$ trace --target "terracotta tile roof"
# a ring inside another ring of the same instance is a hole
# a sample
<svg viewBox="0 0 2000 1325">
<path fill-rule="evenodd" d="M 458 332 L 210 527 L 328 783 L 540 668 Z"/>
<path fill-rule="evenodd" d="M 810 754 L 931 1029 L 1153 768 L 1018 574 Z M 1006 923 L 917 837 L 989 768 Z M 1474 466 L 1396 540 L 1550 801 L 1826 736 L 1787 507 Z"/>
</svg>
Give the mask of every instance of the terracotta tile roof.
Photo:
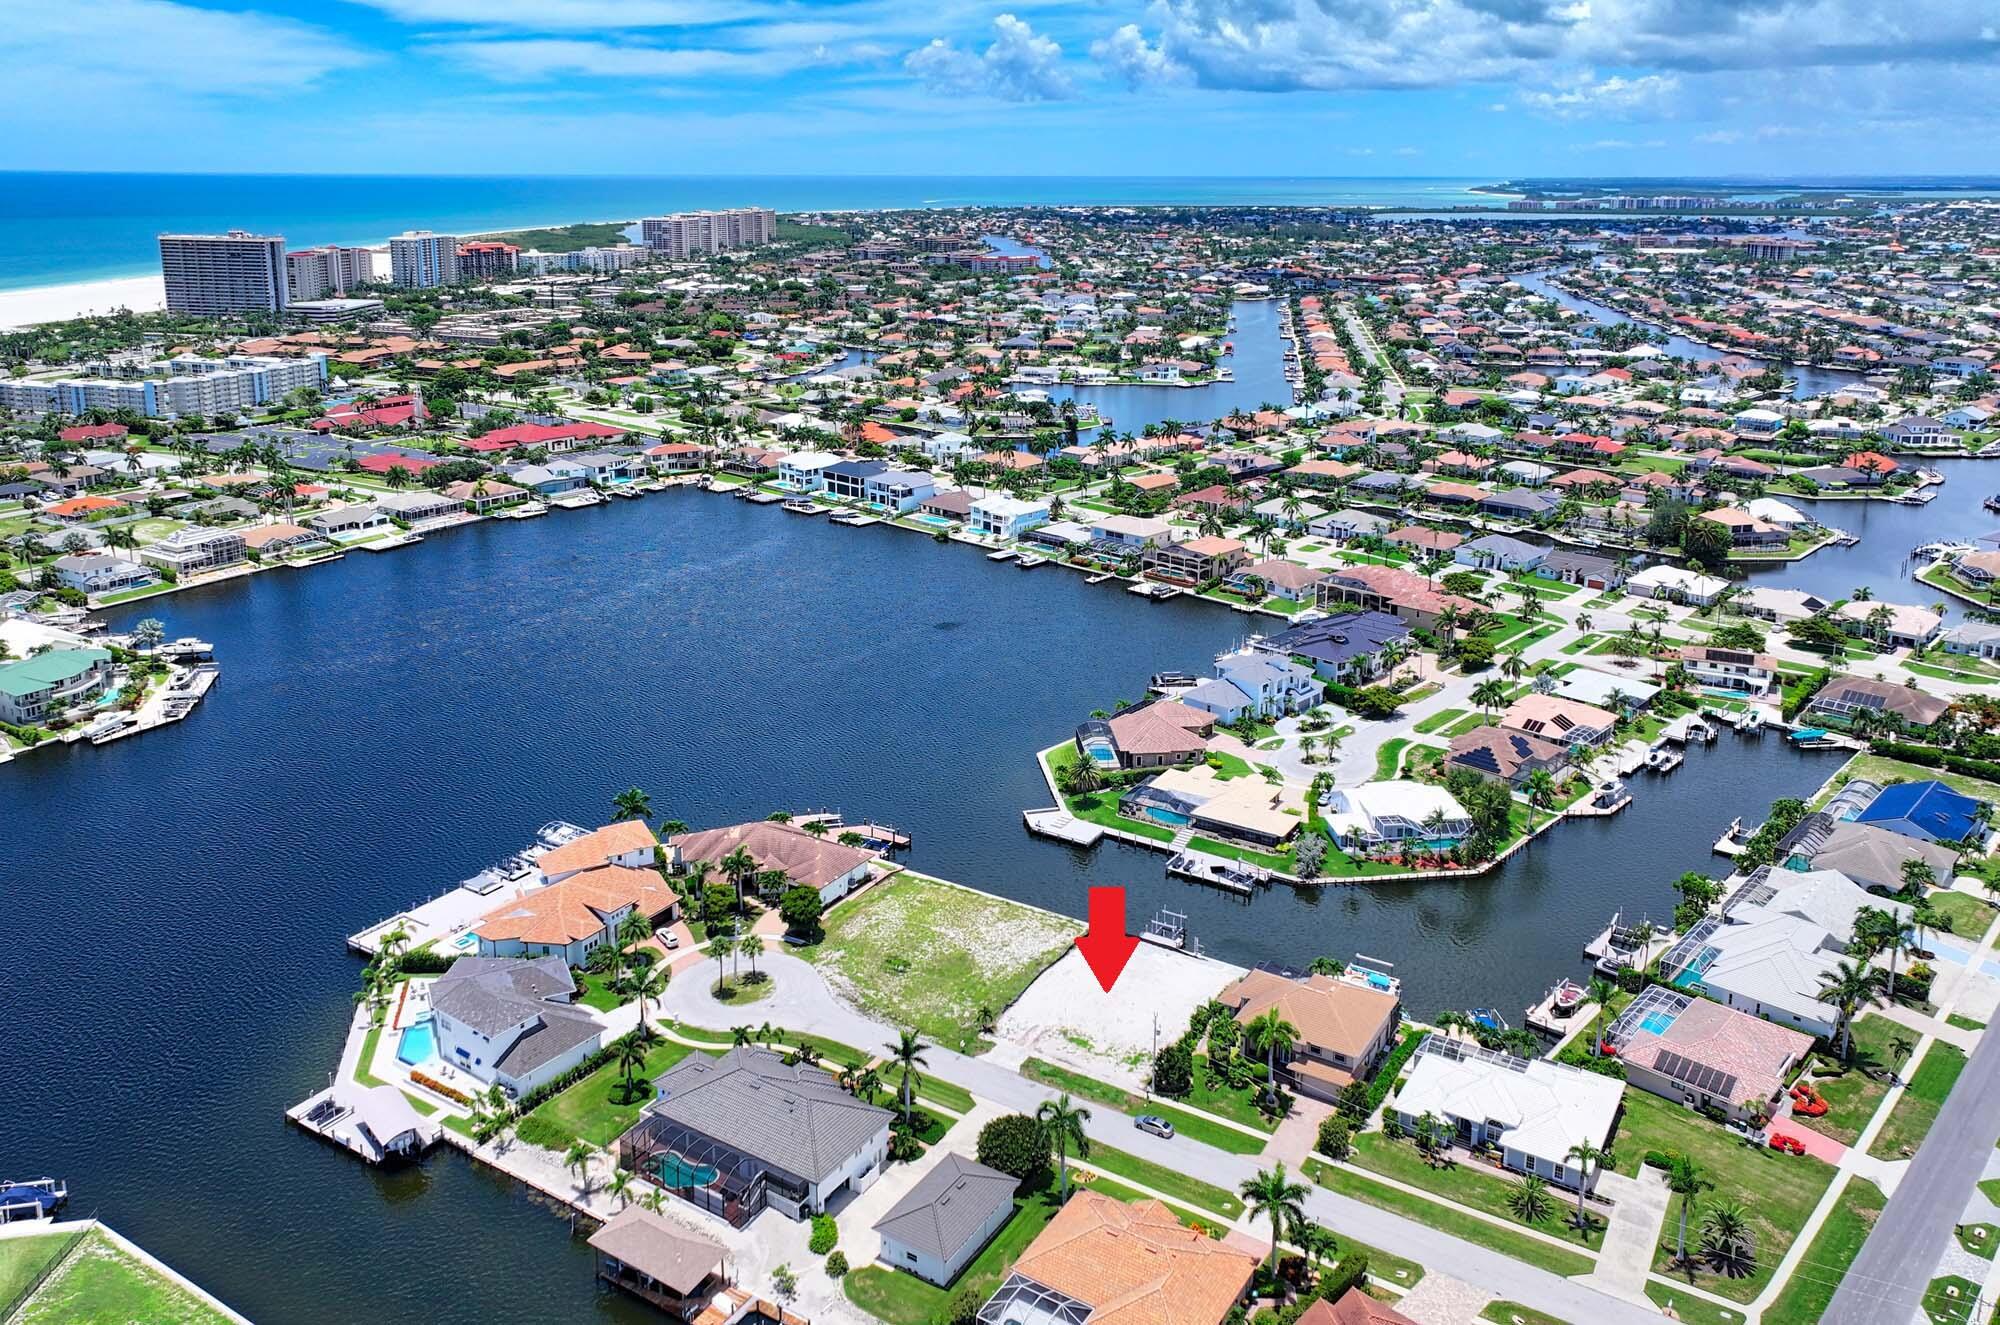
<svg viewBox="0 0 2000 1325">
<path fill-rule="evenodd" d="M 555 876 L 603 865 L 620 855 L 639 850 L 649 851 L 659 844 L 649 825 L 641 820 L 628 819 L 613 823 L 545 853 L 537 862 L 544 876 Z"/>
<path fill-rule="evenodd" d="M 1128 1204 L 1092 1192 L 1077 1192 L 1018 1258 L 1015 1272 L 1092 1308 L 1089 1325 L 1219 1325 L 1247 1287 L 1258 1262 L 1252 1255 L 1182 1226 L 1165 1204 L 1152 1199 Z"/>
<path fill-rule="evenodd" d="M 559 882 L 505 904 L 483 917 L 475 933 L 489 941 L 517 940 L 525 943 L 566 944 L 591 937 L 606 928 L 610 917 L 629 906 L 650 917 L 674 905 L 679 898 L 656 870 L 605 864 L 570 876 Z"/>
<path fill-rule="evenodd" d="M 1384 1025 L 1393 1020 L 1398 1000 L 1393 996 L 1319 974 L 1297 981 L 1266 971 L 1252 970 L 1218 995 L 1239 1023 L 1246 1024 L 1272 1007 L 1277 1007 L 1307 1045 L 1357 1057 L 1382 1033 Z"/>
<path fill-rule="evenodd" d="M 875 857 L 875 853 L 862 848 L 843 845 L 836 840 L 842 830 L 835 829 L 822 839 L 792 825 L 768 821 L 753 822 L 679 835 L 668 840 L 684 862 L 704 862 L 716 867 L 740 845 L 756 862 L 759 870 L 781 870 L 796 884 L 820 889 Z"/>
<path fill-rule="evenodd" d="M 1413 1320 L 1383 1303 L 1375 1300 L 1357 1286 L 1349 1289 L 1337 1302 L 1329 1303 L 1323 1300 L 1317 1302 L 1299 1317 L 1296 1325 L 1417 1325 Z"/>
</svg>

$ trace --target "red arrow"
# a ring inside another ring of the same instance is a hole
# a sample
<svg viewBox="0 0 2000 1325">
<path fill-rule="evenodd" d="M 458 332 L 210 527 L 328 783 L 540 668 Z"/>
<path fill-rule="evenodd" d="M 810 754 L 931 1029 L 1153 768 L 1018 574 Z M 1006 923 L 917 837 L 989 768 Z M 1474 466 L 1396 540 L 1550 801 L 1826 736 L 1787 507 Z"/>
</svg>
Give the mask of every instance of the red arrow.
<svg viewBox="0 0 2000 1325">
<path fill-rule="evenodd" d="M 1126 902 L 1124 888 L 1116 886 L 1092 886 L 1089 890 L 1089 930 L 1075 940 L 1075 945 L 1106 992 L 1110 991 L 1139 943 L 1139 939 L 1125 932 Z"/>
</svg>

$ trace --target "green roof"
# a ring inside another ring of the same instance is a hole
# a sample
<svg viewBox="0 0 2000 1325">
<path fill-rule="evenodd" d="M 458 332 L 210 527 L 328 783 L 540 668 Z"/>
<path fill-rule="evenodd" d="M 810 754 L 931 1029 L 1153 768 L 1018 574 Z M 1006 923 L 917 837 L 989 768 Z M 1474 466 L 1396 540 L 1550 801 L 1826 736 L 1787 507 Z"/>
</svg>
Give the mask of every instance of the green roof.
<svg viewBox="0 0 2000 1325">
<path fill-rule="evenodd" d="M 111 654 L 103 648 L 73 648 L 52 650 L 20 661 L 0 665 L 0 693 L 19 698 L 65 683 L 87 671 L 94 666 L 110 659 Z"/>
</svg>

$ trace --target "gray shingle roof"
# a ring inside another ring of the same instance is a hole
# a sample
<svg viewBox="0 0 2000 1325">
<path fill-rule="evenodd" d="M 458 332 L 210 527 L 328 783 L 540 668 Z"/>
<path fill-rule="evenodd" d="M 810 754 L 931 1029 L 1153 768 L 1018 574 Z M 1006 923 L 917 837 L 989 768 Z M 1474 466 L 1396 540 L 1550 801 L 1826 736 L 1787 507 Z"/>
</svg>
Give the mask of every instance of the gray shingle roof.
<svg viewBox="0 0 2000 1325">
<path fill-rule="evenodd" d="M 902 1199 L 873 1226 L 878 1233 L 920 1253 L 933 1255 L 949 1263 L 970 1239 L 978 1235 L 995 1212 L 1009 1207 L 1018 1184 L 1016 1178 L 953 1153 L 947 1153 Z"/>
<path fill-rule="evenodd" d="M 646 1114 L 663 1117 L 809 1181 L 823 1182 L 888 1126 L 893 1114 L 845 1093 L 824 1070 L 804 1064 L 786 1066 L 776 1052 L 739 1046 L 720 1059 L 691 1054 L 656 1080 L 658 1098 L 646 1106 Z"/>
<path fill-rule="evenodd" d="M 487 1036 L 520 1024 L 529 1017 L 550 1007 L 564 1006 L 576 987 L 561 957 L 524 958 L 461 956 L 432 986 L 433 1008 Z"/>
</svg>

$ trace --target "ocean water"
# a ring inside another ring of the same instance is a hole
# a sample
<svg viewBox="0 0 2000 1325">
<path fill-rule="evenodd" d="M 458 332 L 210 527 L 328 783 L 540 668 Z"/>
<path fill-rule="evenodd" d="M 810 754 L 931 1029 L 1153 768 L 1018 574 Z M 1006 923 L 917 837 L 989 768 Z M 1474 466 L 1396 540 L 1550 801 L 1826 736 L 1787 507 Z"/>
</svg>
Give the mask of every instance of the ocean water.
<svg viewBox="0 0 2000 1325">
<path fill-rule="evenodd" d="M 1469 192 L 1481 179 L 872 176 L 482 177 L 119 174 L 0 172 L 0 290 L 156 273 L 156 235 L 171 231 L 211 232 L 235 228 L 282 234 L 294 249 L 329 243 L 373 244 L 411 227 L 463 232 L 597 220 L 625 220 L 676 210 L 764 204 L 780 211 L 1022 205 L 1210 204 L 1456 206 L 1494 202 L 1494 195 Z"/>
</svg>

